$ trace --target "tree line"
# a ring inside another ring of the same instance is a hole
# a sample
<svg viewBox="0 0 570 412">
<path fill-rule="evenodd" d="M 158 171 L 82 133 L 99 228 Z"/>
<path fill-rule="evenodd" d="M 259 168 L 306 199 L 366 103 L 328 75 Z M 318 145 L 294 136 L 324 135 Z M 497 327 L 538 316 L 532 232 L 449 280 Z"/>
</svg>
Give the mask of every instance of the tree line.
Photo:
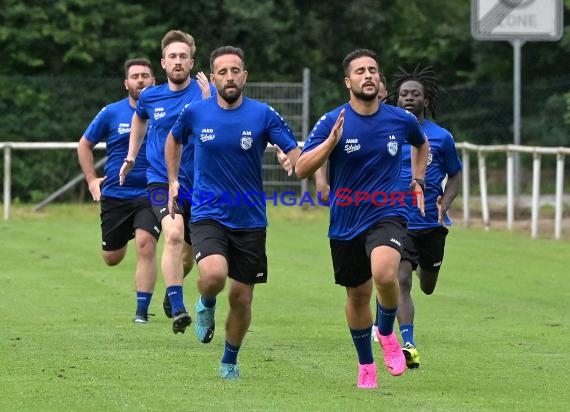
<svg viewBox="0 0 570 412">
<path fill-rule="evenodd" d="M 0 140 L 77 140 L 100 106 L 124 96 L 121 80 L 123 60 L 133 57 L 147 57 L 153 62 L 158 81 L 165 80 L 160 64 L 160 39 L 169 29 L 182 29 L 196 38 L 197 48 L 195 70 L 209 71 L 208 56 L 213 49 L 226 43 L 245 49 L 250 82 L 299 82 L 304 66 L 311 69 L 311 124 L 324 112 L 346 100 L 341 61 L 347 53 L 358 47 L 370 48 L 378 52 L 382 72 L 390 79 L 400 66 L 410 69 L 419 64 L 433 66 L 448 94 L 439 119 L 459 137 L 478 143 L 510 143 L 512 106 L 512 49 L 508 42 L 485 42 L 473 40 L 470 33 L 470 2 L 442 0 L 348 0 L 219 0 L 176 2 L 161 0 L 145 2 L 101 0 L 3 0 L 0 9 L 0 49 L 3 53 L 0 68 Z M 570 45 L 569 26 L 565 25 L 564 36 L 559 42 L 527 42 L 522 51 L 522 85 L 528 85 L 523 106 L 523 137 L 547 144 L 563 145 L 570 128 L 570 83 L 567 60 Z M 12 167 L 27 176 L 15 183 L 15 193 L 28 198 L 31 190 L 28 183 L 40 171 L 29 164 L 52 156 L 58 165 L 72 163 L 60 175 L 77 173 L 76 164 L 65 155 L 28 153 L 24 160 L 16 159 Z M 570 21 L 570 0 L 565 0 L 564 22 Z M 478 125 L 491 122 L 490 129 L 480 133 Z"/>
</svg>

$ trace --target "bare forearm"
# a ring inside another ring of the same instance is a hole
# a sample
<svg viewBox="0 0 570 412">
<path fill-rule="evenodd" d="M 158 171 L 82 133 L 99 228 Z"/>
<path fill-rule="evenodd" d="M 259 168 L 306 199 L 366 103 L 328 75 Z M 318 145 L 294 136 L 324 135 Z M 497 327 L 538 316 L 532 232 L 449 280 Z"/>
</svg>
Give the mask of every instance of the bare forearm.
<svg viewBox="0 0 570 412">
<path fill-rule="evenodd" d="M 459 192 L 461 184 L 461 172 L 459 172 L 454 175 L 448 177 L 444 190 L 442 198 L 442 203 L 445 210 L 449 209 L 453 201 L 456 197 Z"/>
<path fill-rule="evenodd" d="M 411 151 L 411 157 L 412 177 L 417 178 L 424 179 L 427 166 L 429 151 L 429 144 L 427 139 L 424 144 L 420 147 L 416 147 L 412 146 Z"/>
<path fill-rule="evenodd" d="M 79 142 L 77 150 L 78 160 L 80 166 L 87 182 L 97 178 L 96 172 L 94 166 L 94 159 L 92 151 L 93 146 L 83 137 L 82 137 Z"/>
<path fill-rule="evenodd" d="M 147 127 L 147 120 L 141 118 L 134 112 L 131 124 L 131 129 L 129 141 L 129 147 L 127 157 L 134 160 L 137 156 L 144 139 L 146 133 Z"/>
<path fill-rule="evenodd" d="M 299 158 L 301 152 L 299 148 L 298 147 L 291 150 L 287 153 L 287 156 L 293 168 L 294 168 Z"/>
<path fill-rule="evenodd" d="M 324 185 L 328 184 L 327 173 L 327 161 L 325 161 L 325 162 L 322 166 L 318 168 L 314 174 L 315 178 L 315 183 L 318 185 Z"/>
<path fill-rule="evenodd" d="M 303 154 L 298 160 L 295 167 L 295 172 L 298 178 L 306 178 L 314 174 L 327 160 L 334 147 L 331 143 L 329 139 L 327 139 L 321 144 L 319 146 L 312 150 Z"/>
<path fill-rule="evenodd" d="M 181 159 L 182 145 L 174 140 L 172 133 L 169 133 L 165 145 L 165 160 L 167 168 L 169 182 L 172 182 L 178 180 L 178 176 Z"/>
</svg>

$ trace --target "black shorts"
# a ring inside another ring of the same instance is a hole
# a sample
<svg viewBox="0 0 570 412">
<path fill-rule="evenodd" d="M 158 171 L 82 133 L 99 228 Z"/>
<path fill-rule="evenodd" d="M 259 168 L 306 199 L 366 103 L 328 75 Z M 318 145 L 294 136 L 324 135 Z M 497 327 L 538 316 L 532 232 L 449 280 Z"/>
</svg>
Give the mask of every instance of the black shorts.
<svg viewBox="0 0 570 412">
<path fill-rule="evenodd" d="M 419 230 L 409 230 L 404 240 L 403 245 L 402 260 L 406 260 L 410 262 L 414 271 L 419 266 L 427 270 L 434 272 L 439 272 L 443 261 L 446 236 L 448 235 L 448 229 L 443 226 Z"/>
<path fill-rule="evenodd" d="M 164 217 L 169 216 L 168 205 L 169 189 L 168 184 L 153 183 L 147 187 L 148 199 L 152 207 L 152 209 L 157 219 L 161 222 Z M 175 208 L 175 213 L 182 215 L 184 222 L 184 239 L 187 244 L 192 244 L 189 227 L 189 223 L 191 218 L 191 200 L 185 197 L 179 201 Z"/>
<path fill-rule="evenodd" d="M 361 285 L 372 278 L 370 255 L 373 249 L 379 246 L 389 246 L 401 253 L 401 242 L 405 235 L 407 228 L 407 224 L 404 218 L 397 217 L 388 217 L 381 220 L 373 226 L 355 238 L 350 240 L 330 240 L 330 246 L 335 279 L 335 283 L 347 287 L 356 287 Z"/>
<path fill-rule="evenodd" d="M 111 251 L 120 249 L 126 245 L 128 241 L 134 238 L 135 229 L 143 229 L 150 233 L 158 240 L 161 230 L 161 224 L 156 218 L 147 197 L 141 197 L 130 199 L 121 199 L 103 196 L 101 199 L 101 213 L 102 249 L 106 251 Z"/>
<path fill-rule="evenodd" d="M 215 254 L 223 255 L 228 260 L 228 276 L 233 279 L 245 284 L 267 283 L 266 228 L 244 230 L 238 229 L 231 229 L 213 220 L 203 220 L 189 225 L 193 241 L 193 247 L 197 263 L 205 257 Z"/>
</svg>

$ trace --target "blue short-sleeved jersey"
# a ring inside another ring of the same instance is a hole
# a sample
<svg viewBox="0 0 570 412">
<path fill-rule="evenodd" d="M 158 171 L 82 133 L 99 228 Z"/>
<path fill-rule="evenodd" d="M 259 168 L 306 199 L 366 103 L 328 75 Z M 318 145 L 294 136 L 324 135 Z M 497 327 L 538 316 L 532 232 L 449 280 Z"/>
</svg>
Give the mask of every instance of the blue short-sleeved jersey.
<svg viewBox="0 0 570 412">
<path fill-rule="evenodd" d="M 462 170 L 462 165 L 456 150 L 455 142 L 450 132 L 436 124 L 426 119 L 422 125 L 422 129 L 427 137 L 429 142 L 430 147 L 425 179 L 425 216 L 422 217 L 418 208 L 412 205 L 410 199 L 407 199 L 409 209 L 408 222 L 408 226 L 409 230 L 417 230 L 441 226 L 438 222 L 438 212 L 436 202 L 438 197 L 443 195 L 442 183 L 446 176 L 452 176 Z M 411 172 L 411 161 L 410 144 L 405 144 L 403 148 L 402 180 L 409 183 L 412 179 Z M 447 215 L 444 217 L 444 225 L 451 225 L 451 221 Z"/>
<path fill-rule="evenodd" d="M 391 216 L 407 217 L 406 197 L 410 196 L 409 189 L 401 184 L 402 145 L 407 141 L 414 146 L 421 146 L 425 140 L 418 121 L 411 113 L 393 106 L 381 104 L 378 111 L 371 115 L 360 115 L 353 110 L 350 104 L 346 103 L 321 117 L 314 127 L 305 143 L 303 152 L 308 152 L 323 142 L 329 135 L 341 109 L 345 108 L 345 119 L 341 138 L 329 157 L 330 203 L 330 217 L 329 238 L 340 240 L 349 240 L 354 238 L 384 217 Z"/>
<path fill-rule="evenodd" d="M 107 159 L 104 172 L 107 178 L 102 188 L 102 195 L 109 197 L 124 199 L 146 196 L 146 170 L 149 164 L 145 153 L 146 137 L 136 159 L 135 166 L 127 176 L 123 185 L 119 186 L 119 171 L 128 152 L 132 116 L 135 110 L 130 104 L 128 97 L 106 106 L 96 115 L 83 134 L 88 141 L 94 145 L 105 140 L 107 149 Z"/>
<path fill-rule="evenodd" d="M 266 207 L 262 181 L 262 165 L 263 155 L 268 143 L 276 144 L 286 153 L 297 147 L 297 143 L 290 129 L 282 117 L 271 107 L 266 104 L 244 96 L 242 105 L 234 109 L 227 110 L 220 107 L 215 98 L 193 103 L 184 109 L 171 131 L 176 141 L 194 145 L 195 151 L 194 189 L 192 195 L 192 222 L 208 219 L 212 219 L 227 227 L 236 229 L 257 228 L 267 227 Z"/>
<path fill-rule="evenodd" d="M 167 136 L 184 107 L 193 101 L 202 100 L 202 92 L 197 81 L 192 80 L 186 89 L 171 92 L 167 83 L 145 89 L 140 95 L 137 105 L 136 112 L 138 116 L 144 119 L 149 119 L 146 153 L 150 166 L 147 170 L 147 176 L 148 184 L 157 183 L 168 183 L 168 177 L 164 155 L 164 148 Z M 181 167 L 179 171 L 179 181 L 182 188 L 188 189 L 192 188 L 193 162 L 194 157 L 193 153 L 194 147 L 192 141 L 183 149 Z M 211 84 L 212 95 L 215 95 L 215 89 Z"/>
</svg>

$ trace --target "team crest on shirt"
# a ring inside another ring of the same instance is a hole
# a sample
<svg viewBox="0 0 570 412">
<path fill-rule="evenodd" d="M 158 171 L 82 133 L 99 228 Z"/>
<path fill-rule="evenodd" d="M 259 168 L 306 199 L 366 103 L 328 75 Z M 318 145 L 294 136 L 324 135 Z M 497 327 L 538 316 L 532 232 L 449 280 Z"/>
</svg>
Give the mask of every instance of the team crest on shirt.
<svg viewBox="0 0 570 412">
<path fill-rule="evenodd" d="M 431 147 L 429 150 L 427 165 L 430 165 L 431 164 L 433 159 L 433 155 L 431 151 Z"/>
<path fill-rule="evenodd" d="M 242 136 L 240 141 L 240 145 L 243 150 L 247 150 L 251 148 L 253 143 L 253 140 L 251 136 L 251 131 L 247 130 L 249 131 L 244 131 L 242 132 Z"/>
<path fill-rule="evenodd" d="M 387 144 L 387 149 L 389 154 L 393 156 L 395 156 L 397 154 L 398 150 L 398 143 L 395 136 L 393 134 L 388 137 L 389 140 Z"/>
</svg>

